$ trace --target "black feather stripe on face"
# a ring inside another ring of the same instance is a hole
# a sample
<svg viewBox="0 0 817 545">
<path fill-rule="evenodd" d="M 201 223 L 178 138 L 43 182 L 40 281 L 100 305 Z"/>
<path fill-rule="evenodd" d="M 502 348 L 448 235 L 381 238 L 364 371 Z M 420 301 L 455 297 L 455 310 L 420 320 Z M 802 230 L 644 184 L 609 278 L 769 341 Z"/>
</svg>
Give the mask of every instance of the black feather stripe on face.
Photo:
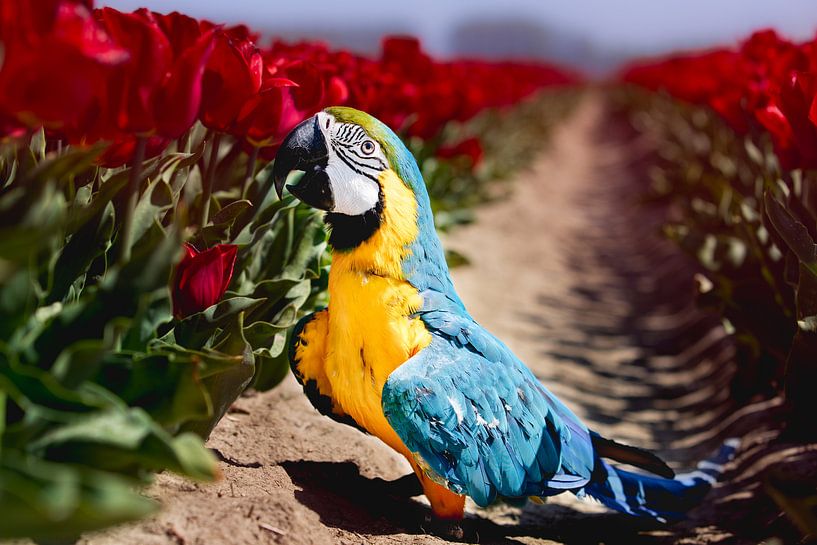
<svg viewBox="0 0 817 545">
<path fill-rule="evenodd" d="M 376 181 L 379 173 L 388 167 L 382 159 L 373 155 L 366 155 L 359 152 L 359 145 L 369 139 L 365 132 L 361 127 L 349 124 L 342 124 L 336 131 L 330 142 L 332 149 L 342 161 L 354 171 Z"/>
<path fill-rule="evenodd" d="M 358 246 L 370 238 L 380 227 L 384 203 L 382 190 L 380 191 L 378 202 L 374 208 L 361 215 L 353 216 L 329 212 L 325 214 L 324 221 L 330 228 L 329 244 L 336 250 L 350 250 Z"/>
<path fill-rule="evenodd" d="M 334 149 L 338 158 L 339 158 L 352 170 L 357 173 L 367 177 L 373 181 L 377 182 L 380 171 L 385 167 L 378 168 L 376 167 L 381 164 L 380 160 L 376 158 L 372 158 L 373 161 L 377 161 L 370 164 L 364 164 L 354 160 L 353 158 L 349 156 L 348 151 L 341 147 L 338 147 Z"/>
</svg>

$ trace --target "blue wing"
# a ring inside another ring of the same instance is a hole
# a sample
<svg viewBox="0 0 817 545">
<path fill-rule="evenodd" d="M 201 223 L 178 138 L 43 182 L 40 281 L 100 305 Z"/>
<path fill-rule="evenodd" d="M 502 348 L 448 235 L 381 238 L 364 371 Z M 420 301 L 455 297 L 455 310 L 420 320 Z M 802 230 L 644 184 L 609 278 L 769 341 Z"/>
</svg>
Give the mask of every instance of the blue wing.
<svg viewBox="0 0 817 545">
<path fill-rule="evenodd" d="M 410 450 L 415 453 L 430 473 L 453 491 L 471 496 L 478 505 L 486 506 L 499 496 L 510 498 L 552 495 L 563 491 L 583 488 L 590 479 L 594 463 L 593 448 L 588 430 L 571 411 L 558 401 L 510 351 L 507 347 L 471 319 L 458 303 L 438 293 L 426 292 L 424 308 L 429 310 L 417 312 L 433 336 L 432 343 L 401 366 L 391 374 L 383 390 L 383 410 L 389 422 Z"/>
</svg>

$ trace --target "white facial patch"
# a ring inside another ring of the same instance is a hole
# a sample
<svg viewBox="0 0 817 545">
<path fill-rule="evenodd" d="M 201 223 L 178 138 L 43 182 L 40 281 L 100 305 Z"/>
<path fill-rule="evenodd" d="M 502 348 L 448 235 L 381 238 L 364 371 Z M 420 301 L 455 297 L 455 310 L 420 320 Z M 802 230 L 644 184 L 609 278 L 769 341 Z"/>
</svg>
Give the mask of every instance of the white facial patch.
<svg viewBox="0 0 817 545">
<path fill-rule="evenodd" d="M 332 212 L 353 216 L 360 215 L 376 207 L 379 197 L 379 185 L 369 178 L 354 171 L 335 155 L 330 153 L 326 171 L 330 181 L 334 204 Z"/>
<path fill-rule="evenodd" d="M 379 200 L 380 186 L 376 180 L 382 170 L 387 168 L 388 163 L 378 143 L 369 136 L 362 127 L 349 123 L 338 123 L 333 116 L 321 111 L 317 116 L 318 124 L 326 140 L 328 155 L 326 172 L 330 181 L 334 206 L 331 212 L 352 216 L 361 215 L 375 208 Z"/>
</svg>

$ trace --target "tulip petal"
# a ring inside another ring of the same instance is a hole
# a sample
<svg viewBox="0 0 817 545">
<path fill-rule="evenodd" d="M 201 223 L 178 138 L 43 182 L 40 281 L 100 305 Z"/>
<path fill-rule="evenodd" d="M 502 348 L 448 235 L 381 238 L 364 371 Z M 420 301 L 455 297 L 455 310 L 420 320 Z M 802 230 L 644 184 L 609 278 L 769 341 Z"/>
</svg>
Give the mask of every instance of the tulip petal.
<svg viewBox="0 0 817 545">
<path fill-rule="evenodd" d="M 173 313 L 178 319 L 202 311 L 218 302 L 227 290 L 233 274 L 238 247 L 234 245 L 220 244 L 199 253 L 191 244 L 185 244 L 185 255 L 176 267 L 172 287 Z"/>
<path fill-rule="evenodd" d="M 156 94 L 155 103 L 155 117 L 159 134 L 169 138 L 178 138 L 192 126 L 196 119 L 200 108 L 202 92 L 202 80 L 206 63 L 213 49 L 214 41 L 214 31 L 208 31 L 201 36 L 192 47 L 188 48 L 175 62 L 171 73 L 166 79 Z"/>
</svg>

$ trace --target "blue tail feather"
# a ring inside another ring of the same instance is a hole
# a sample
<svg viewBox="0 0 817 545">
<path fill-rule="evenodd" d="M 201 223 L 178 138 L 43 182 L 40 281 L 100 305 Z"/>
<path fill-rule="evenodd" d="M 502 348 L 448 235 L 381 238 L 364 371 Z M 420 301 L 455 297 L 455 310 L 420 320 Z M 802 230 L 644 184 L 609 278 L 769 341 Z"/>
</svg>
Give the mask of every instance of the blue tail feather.
<svg viewBox="0 0 817 545">
<path fill-rule="evenodd" d="M 724 466 L 733 456 L 739 444 L 738 439 L 728 439 L 712 457 L 699 463 L 697 469 L 685 474 L 679 474 L 673 479 L 641 474 L 621 469 L 599 458 L 596 462 L 602 465 L 606 473 L 606 479 L 592 482 L 585 487 L 584 492 L 608 507 L 631 515 L 651 517 L 664 522 L 682 519 L 687 511 L 700 503 L 723 472 Z"/>
</svg>

